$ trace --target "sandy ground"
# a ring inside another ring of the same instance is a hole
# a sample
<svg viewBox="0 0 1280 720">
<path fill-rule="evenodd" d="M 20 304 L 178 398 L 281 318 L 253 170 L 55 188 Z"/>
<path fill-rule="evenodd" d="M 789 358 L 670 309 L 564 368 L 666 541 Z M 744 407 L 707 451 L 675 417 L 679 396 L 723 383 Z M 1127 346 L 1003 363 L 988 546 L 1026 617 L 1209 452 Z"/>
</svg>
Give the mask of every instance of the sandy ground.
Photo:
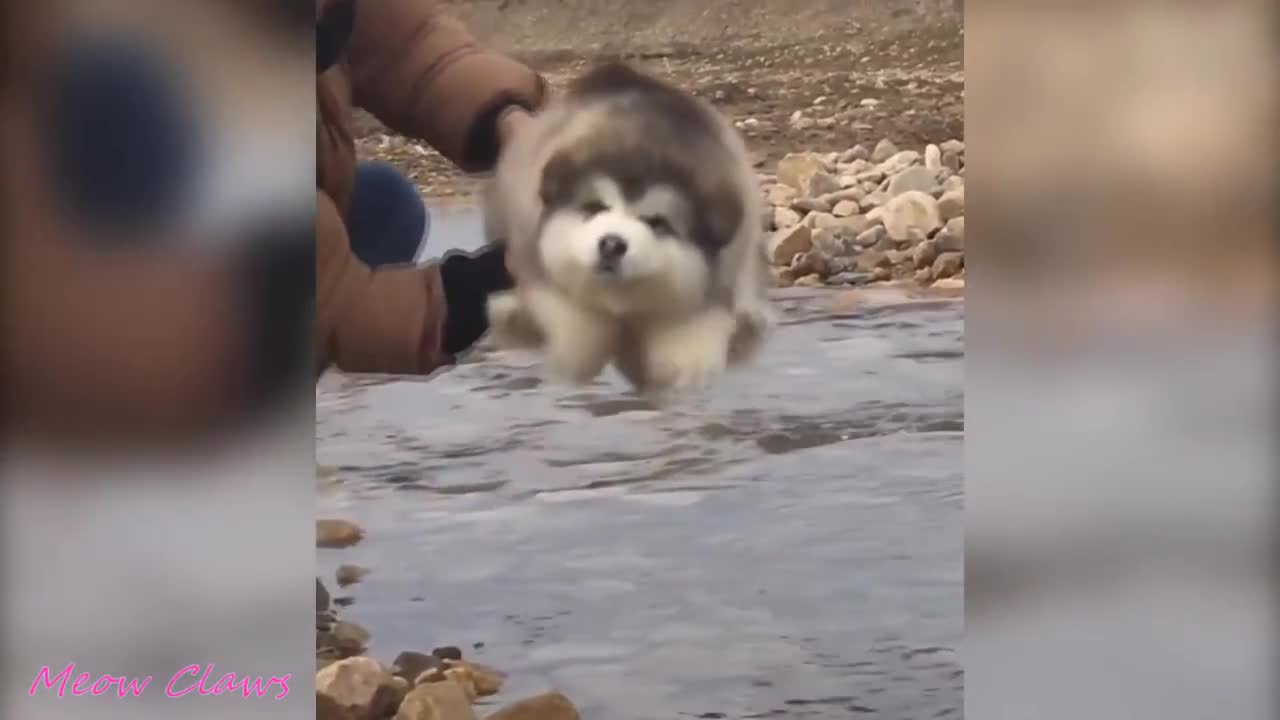
<svg viewBox="0 0 1280 720">
<path fill-rule="evenodd" d="M 957 14 L 919 9 L 941 3 L 840 0 L 708 0 L 702 4 L 655 0 L 487 0 L 453 4 L 453 10 L 489 45 L 510 52 L 545 74 L 553 86 L 561 86 L 597 61 L 622 58 L 670 80 L 708 100 L 735 121 L 747 121 L 742 131 L 763 172 L 788 151 L 841 151 L 859 142 L 871 145 L 886 136 L 905 148 L 964 136 L 963 28 Z M 359 152 L 363 158 L 390 161 L 405 170 L 431 202 L 468 201 L 476 188 L 476 178 L 467 177 L 423 143 L 391 134 L 370 116 L 360 113 L 357 118 Z M 790 121 L 798 110 L 818 124 L 799 128 Z"/>
</svg>

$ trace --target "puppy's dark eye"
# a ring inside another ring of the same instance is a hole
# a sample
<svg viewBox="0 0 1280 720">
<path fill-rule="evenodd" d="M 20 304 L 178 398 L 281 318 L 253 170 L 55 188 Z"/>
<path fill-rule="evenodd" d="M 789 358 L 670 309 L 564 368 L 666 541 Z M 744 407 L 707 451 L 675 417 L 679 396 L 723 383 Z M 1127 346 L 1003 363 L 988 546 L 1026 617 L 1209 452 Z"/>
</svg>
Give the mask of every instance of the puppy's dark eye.
<svg viewBox="0 0 1280 720">
<path fill-rule="evenodd" d="M 661 216 L 649 216 L 642 218 L 643 220 L 655 234 L 662 235 L 674 235 L 674 229 L 670 222 L 665 218 Z"/>
<path fill-rule="evenodd" d="M 588 201 L 581 206 L 581 212 L 586 216 L 590 217 L 606 211 L 609 208 L 599 201 Z"/>
</svg>

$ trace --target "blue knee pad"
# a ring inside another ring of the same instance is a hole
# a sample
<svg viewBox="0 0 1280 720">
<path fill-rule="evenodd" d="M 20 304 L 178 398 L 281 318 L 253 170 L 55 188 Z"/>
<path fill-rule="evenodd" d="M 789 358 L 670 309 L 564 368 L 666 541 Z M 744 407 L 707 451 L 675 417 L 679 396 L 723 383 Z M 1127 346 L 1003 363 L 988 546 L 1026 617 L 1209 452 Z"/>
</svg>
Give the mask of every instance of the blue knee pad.
<svg viewBox="0 0 1280 720">
<path fill-rule="evenodd" d="M 187 207 L 197 179 L 199 129 L 189 99 L 183 96 L 181 79 L 165 60 L 137 41 L 105 34 L 80 38 L 57 60 L 52 70 L 45 116 L 56 188 L 64 209 L 75 220 L 108 228 L 154 227 L 175 221 Z"/>
<path fill-rule="evenodd" d="M 357 165 L 354 184 L 346 216 L 346 223 L 352 249 L 356 256 L 371 267 L 412 262 L 416 259 L 429 226 L 429 216 L 416 188 L 408 178 L 393 166 L 383 162 L 362 162 Z"/>
</svg>

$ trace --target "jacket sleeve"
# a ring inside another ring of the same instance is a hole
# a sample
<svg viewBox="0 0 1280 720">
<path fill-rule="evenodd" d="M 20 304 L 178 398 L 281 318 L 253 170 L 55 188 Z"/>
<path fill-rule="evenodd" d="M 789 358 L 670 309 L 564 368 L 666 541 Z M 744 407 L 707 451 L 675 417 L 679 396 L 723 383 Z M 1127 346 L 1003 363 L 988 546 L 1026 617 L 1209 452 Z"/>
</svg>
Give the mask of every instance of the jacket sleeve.
<svg viewBox="0 0 1280 720">
<path fill-rule="evenodd" d="M 542 77 L 516 60 L 482 48 L 458 21 L 446 15 L 434 0 L 364 0 L 358 4 L 347 54 L 355 102 L 397 132 L 424 140 L 465 171 L 478 172 L 490 169 L 497 157 L 496 116 L 503 107 L 514 104 L 533 111 L 543 103 L 547 85 Z"/>
<path fill-rule="evenodd" d="M 442 283 L 437 265 L 395 267 L 372 270 L 351 252 L 344 224 L 334 203 L 323 191 L 317 191 L 316 351 L 321 371 L 330 364 L 349 372 L 405 374 L 426 374 L 454 362 L 454 358 L 442 350 L 446 312 Z"/>
</svg>

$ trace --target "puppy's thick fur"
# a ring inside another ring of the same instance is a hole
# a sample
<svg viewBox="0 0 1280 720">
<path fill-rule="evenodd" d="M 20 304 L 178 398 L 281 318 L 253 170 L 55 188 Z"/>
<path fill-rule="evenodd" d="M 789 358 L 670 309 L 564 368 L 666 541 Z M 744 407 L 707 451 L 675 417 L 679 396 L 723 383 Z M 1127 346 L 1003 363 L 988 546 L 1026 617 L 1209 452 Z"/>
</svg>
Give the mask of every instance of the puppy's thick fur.
<svg viewBox="0 0 1280 720">
<path fill-rule="evenodd" d="M 642 393 L 661 400 L 673 391 L 705 383 L 756 354 L 771 326 L 767 310 L 767 269 L 758 186 L 742 140 L 728 122 L 709 105 L 672 86 L 620 64 L 608 64 L 581 76 L 564 95 L 535 117 L 533 125 L 505 150 L 486 198 L 486 223 L 490 241 L 509 243 L 508 262 L 518 290 L 492 296 L 487 311 L 498 346 L 543 349 L 552 375 L 575 384 L 592 380 L 611 362 Z"/>
</svg>

